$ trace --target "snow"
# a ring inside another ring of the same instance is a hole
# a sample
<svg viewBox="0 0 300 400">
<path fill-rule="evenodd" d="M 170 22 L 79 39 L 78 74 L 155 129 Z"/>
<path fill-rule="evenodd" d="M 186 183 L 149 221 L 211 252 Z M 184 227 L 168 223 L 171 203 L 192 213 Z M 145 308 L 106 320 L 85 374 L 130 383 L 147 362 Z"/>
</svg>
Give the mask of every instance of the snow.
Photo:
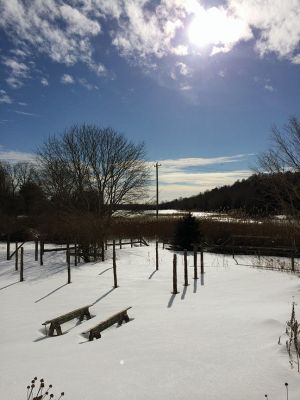
<svg viewBox="0 0 300 400">
<path fill-rule="evenodd" d="M 195 399 L 218 400 L 263 399 L 266 392 L 271 400 L 285 399 L 285 382 L 289 382 L 289 400 L 298 399 L 300 392 L 300 374 L 290 366 L 284 340 L 278 346 L 278 337 L 285 332 L 285 323 L 290 317 L 293 299 L 299 304 L 300 281 L 298 276 L 282 272 L 262 270 L 251 267 L 252 257 L 239 257 L 242 265 L 236 265 L 231 256 L 205 254 L 205 273 L 203 279 L 193 280 L 193 256 L 189 256 L 189 287 L 183 287 L 183 256 L 178 253 L 178 295 L 172 295 L 172 251 L 159 249 L 160 270 L 155 272 L 155 246 L 131 248 L 127 245 L 117 252 L 118 289 L 113 289 L 112 261 L 109 253 L 106 262 L 83 264 L 72 268 L 72 283 L 68 285 L 65 253 L 45 253 L 43 267 L 34 261 L 34 243 L 25 243 L 24 282 L 18 282 L 19 274 L 14 268 L 14 260 L 6 261 L 6 244 L 0 244 L 0 317 L 1 321 L 0 340 L 1 352 L 0 375 L 0 392 L 3 399 L 25 399 L 26 387 L 34 376 L 53 384 L 55 393 L 65 392 L 65 399 L 80 400 L 122 400 Z M 44 321 L 88 304 L 93 304 L 90 310 L 94 317 L 79 324 L 76 320 L 62 325 L 63 336 L 45 337 Z M 101 339 L 90 342 L 80 333 L 128 306 L 132 306 L 128 313 L 132 321 L 119 327 L 115 325 L 103 332 Z M 296 318 L 300 318 L 297 305 Z"/>
</svg>

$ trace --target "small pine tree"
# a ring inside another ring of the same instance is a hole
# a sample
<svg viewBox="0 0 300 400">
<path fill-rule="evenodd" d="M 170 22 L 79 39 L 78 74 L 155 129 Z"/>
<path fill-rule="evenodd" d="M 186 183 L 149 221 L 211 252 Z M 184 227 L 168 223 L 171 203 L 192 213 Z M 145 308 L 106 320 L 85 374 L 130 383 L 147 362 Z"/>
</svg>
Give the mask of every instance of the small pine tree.
<svg viewBox="0 0 300 400">
<path fill-rule="evenodd" d="M 175 228 L 173 244 L 176 249 L 183 250 L 193 250 L 193 243 L 199 243 L 201 237 L 199 223 L 195 217 L 189 212 L 186 216 L 179 220 Z"/>
</svg>

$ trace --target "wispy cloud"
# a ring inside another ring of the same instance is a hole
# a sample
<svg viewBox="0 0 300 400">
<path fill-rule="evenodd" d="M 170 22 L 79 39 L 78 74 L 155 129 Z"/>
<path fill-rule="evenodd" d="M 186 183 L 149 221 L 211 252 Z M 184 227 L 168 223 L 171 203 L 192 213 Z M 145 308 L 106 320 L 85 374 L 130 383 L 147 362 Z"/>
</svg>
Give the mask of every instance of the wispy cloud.
<svg viewBox="0 0 300 400">
<path fill-rule="evenodd" d="M 160 200 L 165 201 L 181 197 L 187 197 L 196 195 L 201 192 L 225 185 L 230 185 L 238 180 L 247 179 L 253 172 L 250 170 L 244 169 L 246 170 L 240 170 L 216 172 L 212 172 L 184 173 L 186 172 L 168 174 L 160 173 L 159 176 L 159 186 Z M 154 188 L 152 192 L 154 196 Z"/>
<path fill-rule="evenodd" d="M 0 92 L 0 104 L 2 103 L 6 104 L 10 104 L 12 103 L 12 99 L 10 97 L 6 92 L 5 90 L 1 89 Z"/>
<path fill-rule="evenodd" d="M 281 1 L 277 0 L 228 0 L 221 5 L 204 7 L 204 2 L 197 0 L 182 1 L 178 0 L 160 0 L 156 1 L 142 0 L 131 1 L 127 0 L 84 0 L 71 2 L 31 0 L 28 8 L 22 0 L 1 0 L 0 5 L 0 26 L 15 44 L 11 57 L 4 60 L 10 72 L 7 82 L 13 87 L 18 88 L 29 75 L 28 58 L 34 53 L 42 53 L 55 62 L 70 66 L 80 62 L 84 63 L 99 76 L 107 76 L 108 72 L 101 60 L 95 60 L 95 43 L 102 41 L 104 28 L 111 22 L 109 33 L 112 46 L 123 56 L 132 62 L 148 66 L 158 63 L 166 56 L 174 56 L 178 75 L 186 76 L 190 73 L 189 68 L 182 60 L 182 56 L 191 55 L 201 57 L 203 53 L 199 45 L 203 44 L 209 49 L 206 53 L 213 57 L 220 53 L 230 52 L 236 45 L 243 41 L 252 42 L 255 50 L 262 58 L 270 52 L 295 64 L 300 64 L 299 42 L 300 38 L 300 0 Z"/>
<path fill-rule="evenodd" d="M 276 91 L 275 90 L 273 86 L 269 84 L 266 84 L 264 87 L 267 91 L 272 92 Z"/>
<path fill-rule="evenodd" d="M 13 58 L 4 57 L 2 60 L 2 64 L 7 67 L 9 75 L 6 81 L 11 87 L 15 88 L 19 88 L 24 85 L 23 84 L 24 80 L 28 78 L 29 74 L 29 69 L 27 65 L 26 66 L 24 62 L 19 62 L 17 59 Z"/>
<path fill-rule="evenodd" d="M 206 190 L 210 190 L 218 186 L 233 184 L 236 180 L 248 178 L 252 173 L 251 169 L 241 168 L 234 168 L 234 164 L 245 164 L 254 154 L 237 154 L 239 155 L 207 158 L 190 158 L 170 159 L 158 161 L 161 165 L 159 169 L 159 183 L 161 200 L 170 200 L 175 198 L 195 195 Z M 207 166 L 215 171 L 206 172 Z M 228 168 L 229 164 L 233 166 Z M 148 165 L 155 164 L 153 162 Z"/>
<path fill-rule="evenodd" d="M 64 85 L 73 84 L 75 83 L 74 79 L 71 75 L 67 74 L 64 74 L 61 78 L 61 83 L 66 84 Z"/>
<path fill-rule="evenodd" d="M 0 160 L 15 163 L 21 161 L 35 162 L 36 158 L 35 154 L 32 153 L 22 152 L 15 150 L 5 150 L 0 144 Z"/>
<path fill-rule="evenodd" d="M 39 115 L 36 114 L 34 113 L 19 111 L 20 110 L 14 110 L 15 113 L 21 115 L 34 117 Z"/>
<path fill-rule="evenodd" d="M 41 79 L 41 84 L 44 86 L 48 86 L 49 84 L 48 80 L 44 77 L 42 78 Z"/>
</svg>

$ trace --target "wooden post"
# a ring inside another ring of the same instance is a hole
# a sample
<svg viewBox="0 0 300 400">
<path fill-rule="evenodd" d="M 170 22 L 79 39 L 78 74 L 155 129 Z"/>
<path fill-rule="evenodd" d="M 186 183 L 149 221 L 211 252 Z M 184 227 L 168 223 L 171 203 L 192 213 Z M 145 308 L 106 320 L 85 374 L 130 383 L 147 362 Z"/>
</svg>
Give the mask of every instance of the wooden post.
<svg viewBox="0 0 300 400">
<path fill-rule="evenodd" d="M 197 248 L 195 245 L 193 251 L 194 249 L 194 279 L 198 279 L 197 270 Z"/>
<path fill-rule="evenodd" d="M 172 294 L 177 294 L 179 293 L 177 289 L 177 258 L 176 254 L 174 254 L 173 261 L 173 290 Z"/>
<path fill-rule="evenodd" d="M 7 260 L 10 260 L 10 235 L 7 235 Z"/>
<path fill-rule="evenodd" d="M 42 267 L 43 263 L 43 259 L 44 247 L 44 243 L 41 239 L 40 244 L 40 264 Z"/>
<path fill-rule="evenodd" d="M 77 243 L 75 243 L 74 248 L 74 265 L 77 266 Z"/>
<path fill-rule="evenodd" d="M 140 242 L 140 248 L 142 245 L 142 238 L 140 236 L 139 244 Z"/>
<path fill-rule="evenodd" d="M 105 250 L 107 250 L 108 246 L 107 239 L 105 242 Z"/>
<path fill-rule="evenodd" d="M 18 242 L 16 242 L 15 245 L 15 269 L 17 272 L 18 268 Z"/>
<path fill-rule="evenodd" d="M 24 250 L 22 246 L 21 248 L 20 251 L 21 249 L 20 265 L 20 282 L 24 281 L 23 271 L 24 267 Z"/>
<path fill-rule="evenodd" d="M 131 249 L 133 246 L 133 242 L 132 238 L 130 239 Z"/>
<path fill-rule="evenodd" d="M 113 268 L 114 284 L 114 288 L 117 288 L 118 287 L 117 280 L 116 262 L 116 255 L 115 244 L 115 240 L 113 240 Z"/>
<path fill-rule="evenodd" d="M 201 247 L 201 254 L 200 252 L 201 258 L 201 274 L 204 274 L 204 259 L 203 254 L 203 250 Z"/>
<path fill-rule="evenodd" d="M 36 238 L 35 243 L 35 261 L 38 261 L 38 241 Z"/>
<path fill-rule="evenodd" d="M 68 263 L 68 259 L 69 247 L 69 243 L 67 243 L 66 257 L 66 263 Z"/>
<path fill-rule="evenodd" d="M 102 260 L 104 263 L 105 259 L 105 250 L 104 241 L 102 241 L 101 248 L 101 254 Z"/>
<path fill-rule="evenodd" d="M 71 269 L 70 256 L 70 252 L 71 251 L 67 250 L 66 255 L 67 259 L 68 271 L 68 282 L 66 283 L 70 284 L 71 282 Z"/>
<path fill-rule="evenodd" d="M 97 259 L 97 247 L 95 242 L 94 247 L 94 261 L 98 260 Z"/>
<path fill-rule="evenodd" d="M 188 286 L 189 285 L 188 280 L 188 275 L 187 258 L 187 250 L 184 250 L 184 286 Z"/>
<path fill-rule="evenodd" d="M 122 240 L 120 237 L 119 242 L 119 246 L 121 250 L 122 248 Z"/>
<path fill-rule="evenodd" d="M 156 270 L 160 269 L 159 268 L 159 261 L 158 246 L 158 241 L 156 241 Z"/>
<path fill-rule="evenodd" d="M 295 262 L 294 255 L 292 255 L 291 260 L 291 264 L 292 272 L 295 272 Z"/>
</svg>

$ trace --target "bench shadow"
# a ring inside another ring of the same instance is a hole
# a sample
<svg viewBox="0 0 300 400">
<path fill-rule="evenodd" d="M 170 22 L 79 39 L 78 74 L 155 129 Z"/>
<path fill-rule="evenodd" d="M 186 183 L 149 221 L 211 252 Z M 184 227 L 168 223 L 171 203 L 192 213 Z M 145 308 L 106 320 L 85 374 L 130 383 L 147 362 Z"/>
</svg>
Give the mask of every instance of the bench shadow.
<svg viewBox="0 0 300 400">
<path fill-rule="evenodd" d="M 12 283 L 0 288 L 0 290 L 2 290 L 16 284 L 20 282 L 18 281 L 13 283 Z"/>
<path fill-rule="evenodd" d="M 172 294 L 172 296 L 170 298 L 168 303 L 167 308 L 171 308 L 175 299 L 175 298 L 178 293 L 176 294 Z"/>
<path fill-rule="evenodd" d="M 98 274 L 99 276 L 103 274 L 109 270 L 113 269 L 113 267 L 109 267 L 111 268 L 108 268 Z"/>
<path fill-rule="evenodd" d="M 181 300 L 185 300 L 184 299 L 186 295 L 188 286 L 184 286 L 184 288 L 181 296 Z"/>
<path fill-rule="evenodd" d="M 37 303 L 41 301 L 49 296 L 62 288 L 68 284 L 66 283 L 57 288 L 52 291 L 41 298 L 35 301 L 35 303 Z"/>
<path fill-rule="evenodd" d="M 199 279 L 194 279 L 193 292 L 194 293 L 196 293 L 197 292 L 198 280 Z"/>
<path fill-rule="evenodd" d="M 150 275 L 148 279 L 151 280 L 149 279 L 153 279 L 152 278 L 157 271 L 158 270 L 154 270 Z"/>
<path fill-rule="evenodd" d="M 95 299 L 94 303 L 91 304 L 91 306 L 95 305 L 97 303 L 107 296 L 113 291 L 116 289 L 114 287 L 111 289 L 103 295 L 96 300 Z"/>
</svg>

